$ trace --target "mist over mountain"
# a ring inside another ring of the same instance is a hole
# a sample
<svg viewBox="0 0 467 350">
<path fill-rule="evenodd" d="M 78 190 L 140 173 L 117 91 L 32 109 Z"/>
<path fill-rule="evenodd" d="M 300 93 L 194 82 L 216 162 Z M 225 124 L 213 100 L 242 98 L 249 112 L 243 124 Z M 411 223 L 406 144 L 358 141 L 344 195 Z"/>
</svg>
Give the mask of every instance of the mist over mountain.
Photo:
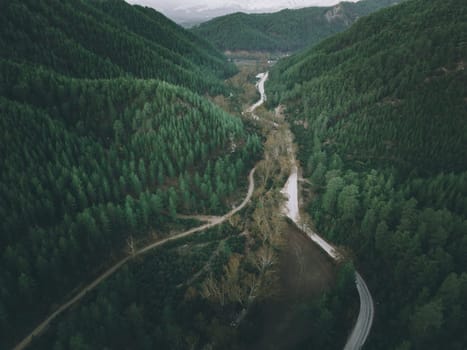
<svg viewBox="0 0 467 350">
<path fill-rule="evenodd" d="M 309 7 L 297 9 L 286 9 L 278 12 L 257 14 L 240 12 L 219 17 L 193 27 L 192 31 L 212 43 L 220 50 L 234 51 L 238 50 L 276 52 L 291 52 L 316 44 L 325 38 L 349 28 L 358 19 L 386 7 L 395 5 L 405 0 L 364 0 L 357 2 L 341 2 L 333 6 L 325 7 Z"/>
<path fill-rule="evenodd" d="M 328 6 L 336 4 L 339 1 L 333 0 L 277 0 L 273 1 L 263 0 L 258 1 L 250 0 L 240 1 L 242 0 L 232 0 L 224 1 L 218 0 L 204 1 L 198 0 L 180 1 L 148 0 L 129 0 L 126 2 L 153 7 L 178 23 L 183 24 L 195 24 L 207 21 L 213 18 L 236 12 L 255 13 L 267 13 L 279 11 L 283 9 L 294 9 L 315 6 Z M 348 2 L 356 2 L 356 0 L 352 0 Z"/>
</svg>

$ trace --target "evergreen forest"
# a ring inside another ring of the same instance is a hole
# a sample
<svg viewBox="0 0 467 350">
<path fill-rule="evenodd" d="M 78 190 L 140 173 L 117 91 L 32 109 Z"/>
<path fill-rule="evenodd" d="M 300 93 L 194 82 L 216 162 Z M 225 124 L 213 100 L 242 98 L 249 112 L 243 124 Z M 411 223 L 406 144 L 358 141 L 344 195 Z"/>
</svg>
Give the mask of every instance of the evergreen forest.
<svg viewBox="0 0 467 350">
<path fill-rule="evenodd" d="M 373 297 L 376 315 L 364 348 L 378 350 L 465 350 L 467 344 L 467 7 L 465 0 L 367 0 L 267 14 L 233 14 L 212 20 L 187 31 L 155 10 L 119 0 L 0 0 L 0 349 L 10 349 L 27 339 L 27 348 L 41 350 L 148 349 L 223 349 L 228 350 L 343 349 L 359 312 L 356 271 L 363 276 Z M 267 60 L 235 66 L 219 50 L 247 50 L 266 58 L 270 52 L 297 53 L 271 64 Z M 302 222 L 284 219 L 286 196 L 281 188 L 295 175 Z M 338 258 L 333 260 L 300 229 L 306 224 L 338 248 Z M 254 77 L 266 79 L 267 102 L 263 106 L 247 109 L 257 98 Z M 45 320 L 46 327 L 32 337 L 27 336 Z M 293 173 L 296 152 L 300 172 Z"/>
<path fill-rule="evenodd" d="M 14 0 L 0 3 L 0 50 L 2 58 L 16 62 L 34 64 L 49 68 L 58 73 L 75 78 L 100 78 L 104 79 L 128 76 L 144 79 L 157 79 L 183 86 L 202 94 L 206 93 L 215 94 L 224 93 L 225 88 L 221 80 L 236 72 L 236 67 L 225 63 L 225 59 L 207 42 L 186 31 L 154 10 L 135 5 L 131 6 L 122 0 L 88 1 L 67 0 L 63 1 L 54 0 L 24 1 Z"/>
<path fill-rule="evenodd" d="M 246 128 L 240 119 L 227 114 L 201 95 L 228 93 L 222 79 L 236 73 L 236 68 L 206 42 L 181 28 L 154 10 L 128 4 L 121 0 L 97 1 L 79 0 L 15 1 L 0 2 L 0 156 L 0 348 L 9 348 L 76 289 L 127 253 L 127 245 L 162 238 L 172 230 L 192 225 L 192 221 L 179 218 L 179 214 L 224 213 L 239 199 L 239 189 L 245 188 L 247 175 L 262 148 L 260 138 Z"/>
<path fill-rule="evenodd" d="M 279 12 L 259 14 L 248 14 L 240 12 L 212 19 L 192 28 L 191 31 L 207 39 L 220 50 L 238 51 L 239 50 L 281 53 L 295 52 L 314 45 L 326 38 L 344 30 L 350 27 L 358 18 L 365 16 L 382 8 L 397 4 L 405 0 L 362 0 L 357 2 L 341 2 L 334 6 L 326 7 L 312 7 L 297 9 L 286 9 Z"/>
<path fill-rule="evenodd" d="M 349 248 L 357 266 L 367 281 L 376 303 L 376 317 L 367 348 L 375 349 L 465 349 L 467 342 L 465 327 L 467 320 L 467 114 L 467 6 L 466 2 L 433 0 L 428 1 L 412 0 L 361 19 L 347 31 L 328 39 L 309 50 L 278 63 L 271 72 L 271 80 L 267 86 L 271 104 L 284 104 L 299 147 L 299 157 L 306 176 L 311 179 L 314 196 L 308 208 L 318 230 L 331 241 Z"/>
</svg>

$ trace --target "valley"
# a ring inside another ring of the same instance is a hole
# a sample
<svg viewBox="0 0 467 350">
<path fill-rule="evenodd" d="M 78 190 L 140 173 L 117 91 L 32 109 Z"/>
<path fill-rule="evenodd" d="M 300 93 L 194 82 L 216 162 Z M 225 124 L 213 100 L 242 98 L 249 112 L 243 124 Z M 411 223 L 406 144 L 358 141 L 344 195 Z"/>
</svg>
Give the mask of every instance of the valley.
<svg viewBox="0 0 467 350">
<path fill-rule="evenodd" d="M 85 307 L 75 304 L 91 302 L 90 297 L 96 294 L 95 289 L 102 290 L 101 284 L 107 284 L 106 280 L 113 280 L 121 274 L 120 270 L 127 264 L 134 265 L 132 261 L 136 260 L 138 264 L 147 264 L 145 256 L 149 254 L 157 254 L 164 245 L 169 245 L 176 249 L 183 249 L 183 242 L 192 241 L 189 237 L 208 231 L 232 219 L 253 201 L 269 203 L 268 209 L 273 211 L 262 215 L 267 215 L 268 221 L 272 221 L 273 216 L 281 236 L 286 232 L 284 245 L 279 255 L 275 252 L 271 258 L 275 265 L 280 266 L 279 275 L 277 297 L 270 300 L 266 299 L 264 306 L 255 306 L 251 312 L 248 306 L 237 320 L 240 328 L 252 321 L 250 318 L 265 317 L 270 320 L 275 319 L 279 320 L 285 317 L 290 321 L 276 330 L 277 335 L 295 325 L 296 330 L 282 342 L 284 347 L 292 346 L 306 340 L 301 318 L 296 308 L 300 305 L 300 300 L 304 301 L 314 296 L 318 296 L 334 284 L 338 269 L 307 237 L 304 233 L 289 224 L 281 223 L 283 200 L 276 194 L 272 200 L 269 196 L 276 191 L 275 186 L 266 188 L 261 179 L 265 164 L 263 160 L 250 172 L 248 190 L 242 202 L 223 216 L 195 215 L 179 214 L 180 219 L 206 221 L 206 223 L 183 232 L 171 234 L 166 238 L 140 246 L 137 242 L 128 255 L 116 263 L 79 292 L 70 300 L 58 308 L 28 336 L 16 346 L 15 350 L 27 348 L 47 348 L 47 339 L 55 329 L 54 320 L 68 317 L 61 314 Z M 267 100 L 264 87 L 268 74 L 257 74 L 256 87 L 260 94 L 260 99 L 245 110 L 244 115 L 257 123 L 268 125 L 268 134 L 287 133 L 289 138 L 280 137 L 282 144 L 276 144 L 268 151 L 275 153 L 280 149 L 286 151 L 281 155 L 285 160 L 278 164 L 293 164 L 295 158 L 291 151 L 294 147 L 286 123 L 277 119 L 274 122 L 262 119 L 255 115 L 256 110 Z M 188 280 L 187 288 L 210 270 L 219 253 L 218 249 L 214 250 L 204 266 Z M 273 344 L 271 338 L 263 338 L 259 332 L 253 344 L 243 344 L 248 348 L 270 348 Z M 259 167 L 258 184 L 255 195 L 255 171 Z M 244 225 L 244 230 L 254 230 L 255 225 L 251 223 Z M 262 229 L 260 234 L 271 235 L 271 231 Z M 269 239 L 282 241 L 284 239 L 277 236 Z M 280 169 L 280 172 L 287 173 L 289 169 Z M 218 243 L 222 245 L 228 236 Z M 266 159 L 272 155 L 265 154 Z M 273 181 L 281 181 L 280 177 Z M 262 314 L 267 311 L 267 316 Z M 255 218 L 259 216 L 253 213 Z M 289 276 L 295 276 L 292 280 Z M 265 321 L 265 327 L 269 324 Z"/>
<path fill-rule="evenodd" d="M 464 349 L 467 341 L 463 326 L 467 321 L 467 122 L 467 70 L 467 7 L 453 0 L 370 0 L 262 14 L 234 13 L 185 30 L 154 9 L 115 0 L 12 0 L 0 4 L 0 349 L 75 350 L 110 349 L 232 350 L 377 349 L 417 350 Z"/>
</svg>

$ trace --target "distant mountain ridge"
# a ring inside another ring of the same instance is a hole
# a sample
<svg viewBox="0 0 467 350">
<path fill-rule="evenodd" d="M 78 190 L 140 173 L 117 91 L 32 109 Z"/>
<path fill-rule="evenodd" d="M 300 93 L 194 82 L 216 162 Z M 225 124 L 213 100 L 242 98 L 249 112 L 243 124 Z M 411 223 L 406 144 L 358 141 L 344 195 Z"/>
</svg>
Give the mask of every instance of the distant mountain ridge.
<svg viewBox="0 0 467 350">
<path fill-rule="evenodd" d="M 193 32 L 206 39 L 221 50 L 273 51 L 286 52 L 296 51 L 315 44 L 327 37 L 346 29 L 360 17 L 365 16 L 382 8 L 397 4 L 406 0 L 365 0 L 354 3 L 350 2 L 343 2 L 331 7 L 310 7 L 292 10 L 288 9 L 273 13 L 249 14 L 240 12 L 216 18 L 192 28 Z"/>
<path fill-rule="evenodd" d="M 252 0 L 209 1 L 209 3 L 193 4 L 188 1 L 181 6 L 175 6 L 171 3 L 168 4 L 162 0 L 132 0 L 139 3 L 148 5 L 156 8 L 178 23 L 183 25 L 190 23 L 194 23 L 198 24 L 213 19 L 213 18 L 223 16 L 237 12 L 254 13 L 268 13 L 277 12 L 283 9 L 293 9 L 317 6 L 320 0 L 285 0 L 272 2 L 267 0 L 256 1 Z M 353 3 L 358 0 L 352 0 Z"/>
</svg>

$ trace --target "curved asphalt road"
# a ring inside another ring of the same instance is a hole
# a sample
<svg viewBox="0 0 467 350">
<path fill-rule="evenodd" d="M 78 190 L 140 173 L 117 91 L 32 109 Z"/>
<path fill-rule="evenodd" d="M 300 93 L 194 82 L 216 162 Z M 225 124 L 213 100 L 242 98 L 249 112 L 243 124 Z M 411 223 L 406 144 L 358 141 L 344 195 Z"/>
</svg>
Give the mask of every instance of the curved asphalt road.
<svg viewBox="0 0 467 350">
<path fill-rule="evenodd" d="M 356 284 L 360 299 L 360 308 L 358 317 L 352 332 L 347 340 L 344 350 L 349 350 L 360 349 L 364 344 L 370 332 L 373 321 L 374 313 L 374 306 L 372 298 L 368 288 L 365 282 L 361 276 L 357 271 L 356 273 Z"/>
<path fill-rule="evenodd" d="M 249 186 L 247 194 L 241 204 L 223 216 L 218 217 L 214 220 L 206 224 L 199 226 L 178 234 L 168 237 L 164 239 L 150 244 L 136 251 L 133 255 L 125 257 L 110 268 L 98 277 L 91 283 L 85 287 L 76 295 L 70 300 L 61 306 L 41 323 L 26 337 L 17 345 L 14 348 L 14 350 L 21 350 L 27 347 L 31 342 L 33 338 L 41 334 L 54 319 L 59 315 L 81 299 L 89 292 L 96 288 L 98 285 L 114 273 L 122 266 L 135 257 L 142 255 L 155 248 L 161 246 L 170 241 L 173 241 L 193 234 L 216 226 L 224 222 L 245 207 L 251 198 L 254 190 L 254 173 L 257 168 L 253 168 L 249 174 Z"/>
</svg>

